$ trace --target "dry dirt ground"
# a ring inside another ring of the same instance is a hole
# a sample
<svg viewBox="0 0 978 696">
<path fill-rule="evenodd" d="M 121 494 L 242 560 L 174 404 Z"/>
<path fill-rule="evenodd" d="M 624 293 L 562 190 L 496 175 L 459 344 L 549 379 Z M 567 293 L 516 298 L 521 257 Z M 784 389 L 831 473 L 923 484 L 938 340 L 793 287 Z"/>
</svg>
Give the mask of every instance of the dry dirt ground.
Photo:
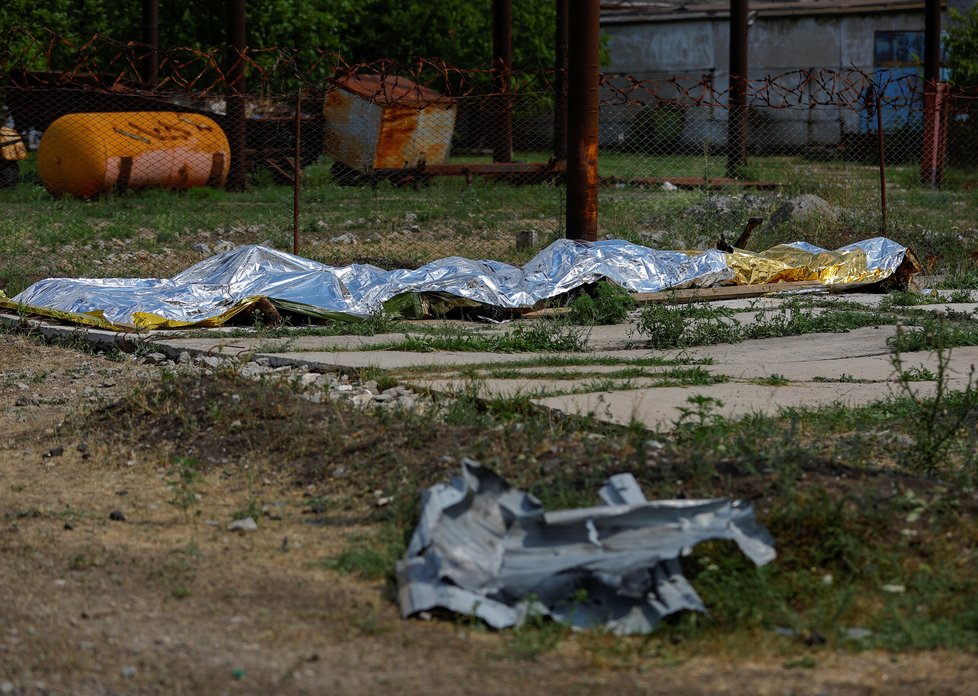
<svg viewBox="0 0 978 696">
<path fill-rule="evenodd" d="M 250 391 L 189 394 L 186 412 L 161 413 L 172 406 L 137 395 L 165 380 L 152 368 L 7 334 L 0 338 L 0 694 L 391 693 L 526 693 L 546 689 L 555 693 L 791 694 L 978 694 L 978 664 L 973 655 L 949 652 L 902 653 L 820 651 L 807 669 L 784 666 L 791 655 L 744 656 L 733 650 L 678 656 L 656 639 L 622 641 L 580 634 L 565 639 L 552 651 L 528 659 L 515 649 L 509 632 L 494 633 L 464 622 L 401 620 L 386 580 L 370 581 L 323 567 L 318 561 L 339 553 L 351 535 L 378 526 L 377 490 L 431 485 L 432 470 L 452 468 L 442 462 L 416 481 L 394 474 L 411 461 L 445 462 L 466 449 L 465 437 L 435 433 L 432 442 L 392 442 L 378 445 L 376 423 L 363 414 L 322 411 L 318 430 L 313 411 L 293 409 L 286 395 L 261 400 Z M 175 497 L 172 458 L 177 454 L 202 462 L 200 478 L 184 488 L 197 496 L 181 504 Z M 253 533 L 228 533 L 226 524 L 243 511 L 255 511 L 266 506 Z M 227 411 L 227 427 L 201 432 L 194 411 Z M 292 440 L 309 444 L 295 457 L 280 432 L 291 427 Z M 367 476 L 342 476 L 336 457 Z M 334 459 L 317 469 L 317 448 Z M 246 416 L 251 410 L 264 416 L 253 428 Z M 112 405 L 128 397 L 127 408 Z"/>
</svg>

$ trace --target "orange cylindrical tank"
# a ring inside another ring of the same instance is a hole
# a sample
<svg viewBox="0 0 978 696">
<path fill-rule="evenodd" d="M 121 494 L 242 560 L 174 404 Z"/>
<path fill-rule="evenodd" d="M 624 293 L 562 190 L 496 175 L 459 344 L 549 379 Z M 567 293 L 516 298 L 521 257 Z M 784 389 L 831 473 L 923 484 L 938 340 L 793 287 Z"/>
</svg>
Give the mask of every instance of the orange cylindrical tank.
<svg viewBox="0 0 978 696">
<path fill-rule="evenodd" d="M 175 189 L 186 189 L 199 186 L 222 187 L 228 172 L 230 157 L 228 142 L 223 131 L 213 120 L 201 115 L 172 112 L 112 112 L 108 113 L 76 113 L 63 116 L 54 121 L 44 133 L 39 146 L 37 165 L 38 173 L 46 189 L 54 196 L 66 194 L 87 198 L 113 190 L 159 187 Z"/>
</svg>

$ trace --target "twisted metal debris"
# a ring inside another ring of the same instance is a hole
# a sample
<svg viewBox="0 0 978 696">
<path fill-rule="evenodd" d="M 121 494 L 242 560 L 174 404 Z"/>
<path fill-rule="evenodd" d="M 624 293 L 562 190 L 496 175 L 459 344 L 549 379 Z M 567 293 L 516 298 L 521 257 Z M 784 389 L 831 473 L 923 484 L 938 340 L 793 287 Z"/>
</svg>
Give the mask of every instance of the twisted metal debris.
<svg viewBox="0 0 978 696">
<path fill-rule="evenodd" d="M 750 503 L 738 499 L 647 501 L 631 474 L 613 475 L 599 492 L 605 506 L 546 512 L 536 498 L 509 485 L 505 480 L 472 460 L 463 460 L 461 476 L 428 489 L 422 499 L 421 517 L 404 558 L 397 566 L 400 606 L 403 617 L 436 608 L 477 616 L 495 629 L 518 625 L 528 613 L 545 615 L 580 628 L 604 627 L 620 635 L 652 632 L 664 617 L 681 610 L 707 611 L 698 595 L 683 575 L 678 559 L 684 551 L 707 539 L 731 539 L 758 566 L 775 559 L 774 543 L 766 529 L 756 522 Z"/>
</svg>

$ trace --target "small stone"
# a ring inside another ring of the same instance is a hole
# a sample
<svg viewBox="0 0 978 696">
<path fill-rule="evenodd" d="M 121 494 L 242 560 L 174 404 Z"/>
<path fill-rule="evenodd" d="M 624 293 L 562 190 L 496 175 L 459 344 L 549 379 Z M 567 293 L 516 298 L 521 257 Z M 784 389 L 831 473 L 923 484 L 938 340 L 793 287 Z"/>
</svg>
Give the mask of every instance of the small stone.
<svg viewBox="0 0 978 696">
<path fill-rule="evenodd" d="M 201 355 L 197 357 L 197 363 L 205 365 L 211 368 L 216 369 L 220 367 L 223 361 L 219 357 L 210 355 Z"/>
<path fill-rule="evenodd" d="M 258 526 L 254 519 L 250 517 L 235 520 L 227 526 L 227 531 L 239 532 L 243 533 L 257 531 Z"/>
<path fill-rule="evenodd" d="M 109 519 L 113 521 L 126 521 L 126 517 L 121 510 L 112 510 L 109 515 Z"/>
<path fill-rule="evenodd" d="M 159 352 L 154 352 L 149 354 L 144 357 L 144 361 L 148 364 L 157 365 L 165 364 L 168 360 L 167 356 L 163 353 Z"/>
<path fill-rule="evenodd" d="M 872 631 L 868 629 L 860 627 L 851 627 L 846 630 L 846 638 L 852 640 L 861 640 L 869 637 L 873 635 Z"/>
<path fill-rule="evenodd" d="M 123 667 L 120 671 L 121 675 L 126 678 L 131 678 L 135 676 L 137 672 L 136 667 L 129 665 Z"/>
<path fill-rule="evenodd" d="M 191 364 L 192 360 L 190 353 L 186 351 L 181 351 L 178 356 L 177 360 L 178 364 L 184 365 Z"/>
<path fill-rule="evenodd" d="M 42 458 L 48 458 L 59 457 L 63 455 L 64 451 L 64 446 L 59 446 L 54 448 L 53 448 L 42 455 Z"/>
<path fill-rule="evenodd" d="M 5 695 L 14 693 L 15 687 L 13 683 L 9 681 L 2 681 L 0 684 L 0 693 Z"/>
<path fill-rule="evenodd" d="M 74 528 L 73 524 L 69 521 L 65 521 L 63 526 L 64 530 L 70 531 L 74 529 Z"/>
<path fill-rule="evenodd" d="M 226 240 L 220 239 L 214 246 L 214 251 L 217 253 L 224 253 L 233 250 L 236 246 L 233 242 Z"/>
<path fill-rule="evenodd" d="M 83 441 L 78 444 L 76 448 L 78 452 L 83 453 L 87 452 L 88 448 L 87 442 Z"/>
<path fill-rule="evenodd" d="M 674 184 L 666 180 L 661 186 L 662 191 L 675 191 L 679 188 Z"/>
<path fill-rule="evenodd" d="M 906 590 L 905 585 L 899 584 L 886 584 L 881 587 L 882 591 L 889 593 L 898 594 L 903 594 Z"/>
<path fill-rule="evenodd" d="M 192 245 L 192 250 L 198 253 L 203 254 L 210 254 L 211 250 L 209 246 L 205 243 L 196 243 Z"/>
</svg>

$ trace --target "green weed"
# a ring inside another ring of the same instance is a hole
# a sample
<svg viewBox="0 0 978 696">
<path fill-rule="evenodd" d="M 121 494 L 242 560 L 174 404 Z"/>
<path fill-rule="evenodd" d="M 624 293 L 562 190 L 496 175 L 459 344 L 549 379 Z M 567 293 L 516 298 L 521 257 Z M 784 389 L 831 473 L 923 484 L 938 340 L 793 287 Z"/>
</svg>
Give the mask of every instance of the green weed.
<svg viewBox="0 0 978 696">
<path fill-rule="evenodd" d="M 181 511 L 188 523 L 191 517 L 191 511 L 197 506 L 199 493 L 197 489 L 201 479 L 198 461 L 188 457 L 174 457 L 166 481 L 172 496 L 168 502 Z"/>
<path fill-rule="evenodd" d="M 600 281 L 593 287 L 593 294 L 583 293 L 570 302 L 569 306 L 571 310 L 570 319 L 574 324 L 588 326 L 618 324 L 624 322 L 629 312 L 636 306 L 634 300 L 625 289 L 605 281 Z"/>
<path fill-rule="evenodd" d="M 369 532 L 351 534 L 347 539 L 346 548 L 334 557 L 317 562 L 320 567 L 356 575 L 367 580 L 393 579 L 396 561 L 402 556 L 405 548 L 403 531 L 393 524 L 387 523 Z"/>
</svg>

